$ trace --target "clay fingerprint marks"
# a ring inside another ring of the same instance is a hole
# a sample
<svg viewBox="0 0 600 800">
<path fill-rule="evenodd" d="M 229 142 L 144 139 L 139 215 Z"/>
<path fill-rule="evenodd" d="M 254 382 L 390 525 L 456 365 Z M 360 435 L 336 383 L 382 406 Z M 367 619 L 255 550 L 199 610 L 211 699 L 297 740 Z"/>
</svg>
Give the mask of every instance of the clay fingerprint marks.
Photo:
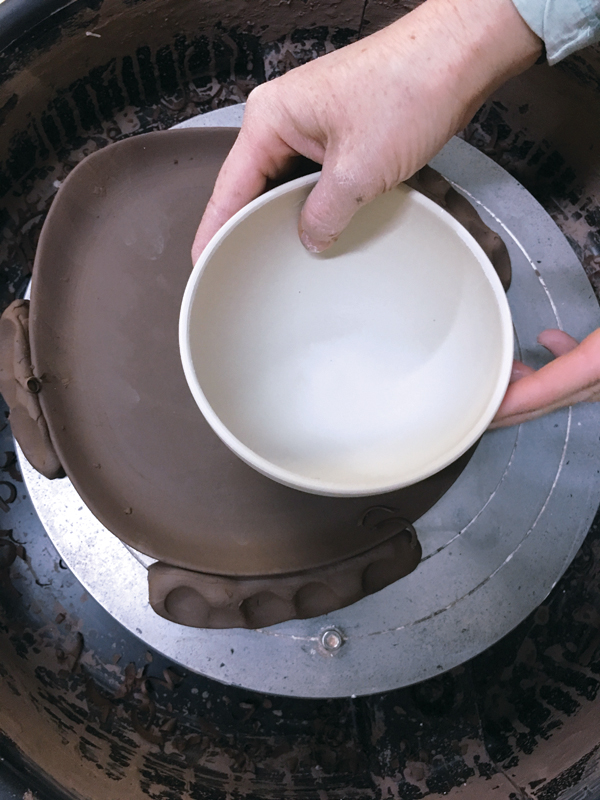
<svg viewBox="0 0 600 800">
<path fill-rule="evenodd" d="M 41 409 L 38 395 L 42 388 L 42 381 L 33 374 L 29 343 L 29 302 L 25 300 L 16 300 L 8 306 L 0 318 L 0 391 L 10 409 L 9 419 L 13 433 L 28 460 L 36 470 L 49 479 L 64 477 L 64 472 L 51 442 L 46 422 Z"/>
<path fill-rule="evenodd" d="M 425 166 L 405 183 L 423 194 L 446 210 L 469 232 L 482 248 L 490 260 L 498 275 L 505 291 L 510 287 L 512 272 L 509 253 L 502 238 L 485 224 L 471 203 L 452 187 L 450 183 L 431 167 Z"/>
<path fill-rule="evenodd" d="M 150 604 L 156 613 L 173 622 L 198 628 L 262 628 L 292 619 L 304 619 L 318 616 L 340 609 L 382 589 L 413 571 L 420 561 L 422 552 L 414 527 L 391 509 L 377 507 L 367 511 L 359 523 L 370 529 L 384 524 L 391 537 L 365 553 L 330 566 L 294 575 L 258 578 L 234 579 L 185 570 L 159 562 L 152 565 L 148 571 Z"/>
</svg>

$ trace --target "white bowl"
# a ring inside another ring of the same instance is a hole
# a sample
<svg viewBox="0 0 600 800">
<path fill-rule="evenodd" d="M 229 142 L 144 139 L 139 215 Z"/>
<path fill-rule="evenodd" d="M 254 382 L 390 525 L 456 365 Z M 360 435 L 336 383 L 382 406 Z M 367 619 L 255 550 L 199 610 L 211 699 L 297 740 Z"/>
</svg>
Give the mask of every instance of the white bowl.
<svg viewBox="0 0 600 800">
<path fill-rule="evenodd" d="M 249 465 L 278 482 L 307 492 L 335 496 L 365 496 L 391 491 L 419 481 L 439 471 L 463 454 L 487 429 L 507 389 L 513 356 L 513 331 L 507 299 L 491 263 L 470 234 L 444 210 L 418 192 L 401 185 L 360 209 L 337 243 L 321 256 L 308 253 L 299 241 L 297 227 L 301 206 L 318 178 L 318 173 L 295 180 L 263 195 L 238 212 L 213 238 L 194 267 L 184 295 L 179 329 L 182 363 L 190 389 L 205 418 L 226 445 Z"/>
</svg>

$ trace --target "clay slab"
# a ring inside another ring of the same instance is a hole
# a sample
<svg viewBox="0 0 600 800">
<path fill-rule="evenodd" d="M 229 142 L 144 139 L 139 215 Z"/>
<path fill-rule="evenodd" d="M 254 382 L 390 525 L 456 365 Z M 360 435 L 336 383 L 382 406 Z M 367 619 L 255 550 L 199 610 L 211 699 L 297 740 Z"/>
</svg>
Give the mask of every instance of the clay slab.
<svg viewBox="0 0 600 800">
<path fill-rule="evenodd" d="M 178 351 L 177 324 L 184 288 L 192 267 L 189 256 L 192 238 L 220 167 L 238 132 L 230 129 L 168 131 L 131 138 L 91 155 L 72 173 L 55 198 L 39 243 L 31 295 L 30 334 L 34 372 L 44 377 L 40 400 L 58 456 L 84 502 L 107 528 L 139 551 L 173 565 L 204 572 L 238 576 L 280 574 L 313 568 L 364 552 L 390 535 L 386 530 L 368 531 L 360 524 L 368 507 L 390 505 L 411 522 L 418 518 L 447 490 L 467 462 L 468 454 L 451 467 L 419 485 L 380 497 L 335 500 L 310 495 L 280 486 L 246 466 L 223 445 L 204 420 L 186 385 Z"/>
</svg>

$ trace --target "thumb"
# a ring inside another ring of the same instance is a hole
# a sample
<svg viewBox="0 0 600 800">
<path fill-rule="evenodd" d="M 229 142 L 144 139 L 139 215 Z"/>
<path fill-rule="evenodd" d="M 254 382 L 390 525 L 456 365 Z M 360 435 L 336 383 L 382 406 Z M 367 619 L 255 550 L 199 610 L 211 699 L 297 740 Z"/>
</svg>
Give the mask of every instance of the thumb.
<svg viewBox="0 0 600 800">
<path fill-rule="evenodd" d="M 325 163 L 320 178 L 306 200 L 300 216 L 299 225 L 299 235 L 304 246 L 311 252 L 322 252 L 337 240 L 358 209 L 374 197 L 366 193 L 355 180 L 341 180 L 336 169 L 332 165 Z"/>
</svg>

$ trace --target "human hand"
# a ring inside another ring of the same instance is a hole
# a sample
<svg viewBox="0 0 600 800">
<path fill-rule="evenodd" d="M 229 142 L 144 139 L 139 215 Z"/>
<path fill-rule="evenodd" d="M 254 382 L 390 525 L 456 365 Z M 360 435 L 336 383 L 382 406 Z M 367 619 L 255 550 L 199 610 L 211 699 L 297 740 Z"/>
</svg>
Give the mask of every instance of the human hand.
<svg viewBox="0 0 600 800">
<path fill-rule="evenodd" d="M 555 360 L 536 371 L 518 361 L 514 361 L 512 381 L 490 428 L 506 427 L 539 417 L 563 407 L 570 406 L 583 401 L 592 402 L 600 400 L 600 328 L 591 334 L 579 344 L 574 338 L 559 330 L 545 330 L 538 338 L 538 342 L 556 356 Z"/>
<path fill-rule="evenodd" d="M 217 230 L 244 205 L 264 191 L 268 181 L 283 177 L 300 154 L 323 165 L 322 175 L 303 207 L 299 224 L 300 238 L 309 251 L 320 252 L 336 240 L 358 208 L 417 172 L 469 120 L 486 97 L 505 80 L 533 64 L 541 51 L 541 42 L 520 17 L 511 0 L 430 0 L 388 27 L 353 44 L 308 63 L 254 90 L 249 96 L 241 132 L 221 170 L 191 251 L 194 262 Z"/>
</svg>

